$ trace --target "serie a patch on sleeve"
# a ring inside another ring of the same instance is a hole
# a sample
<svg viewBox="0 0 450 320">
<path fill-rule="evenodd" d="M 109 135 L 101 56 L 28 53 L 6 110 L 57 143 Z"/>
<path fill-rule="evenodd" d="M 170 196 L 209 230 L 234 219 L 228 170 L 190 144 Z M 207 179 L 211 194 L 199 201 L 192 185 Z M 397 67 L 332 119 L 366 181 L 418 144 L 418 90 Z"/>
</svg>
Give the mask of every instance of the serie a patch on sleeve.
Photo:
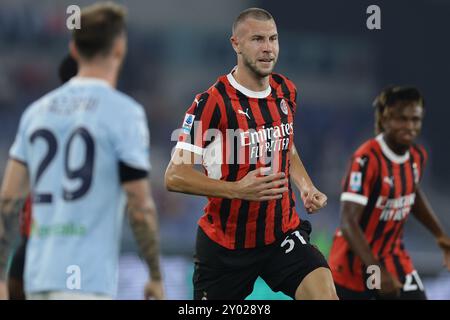
<svg viewBox="0 0 450 320">
<path fill-rule="evenodd" d="M 186 114 L 183 122 L 182 129 L 184 133 L 189 134 L 193 125 L 195 117 L 195 115 L 191 114 Z"/>
<path fill-rule="evenodd" d="M 351 172 L 350 181 L 350 189 L 355 192 L 359 192 L 361 190 L 362 182 L 362 173 L 360 172 Z"/>
</svg>

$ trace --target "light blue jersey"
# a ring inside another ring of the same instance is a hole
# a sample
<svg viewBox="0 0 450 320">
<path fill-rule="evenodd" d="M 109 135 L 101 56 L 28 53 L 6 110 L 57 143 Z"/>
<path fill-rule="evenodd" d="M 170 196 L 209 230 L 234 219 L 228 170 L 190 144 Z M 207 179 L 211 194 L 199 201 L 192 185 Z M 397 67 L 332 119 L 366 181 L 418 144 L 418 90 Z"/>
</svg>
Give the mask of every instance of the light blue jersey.
<svg viewBox="0 0 450 320">
<path fill-rule="evenodd" d="M 80 292 L 106 294 L 114 298 L 117 288 L 119 247 L 126 197 L 121 185 L 119 175 L 119 161 L 133 168 L 149 171 L 149 132 L 143 108 L 132 99 L 109 86 L 106 82 L 98 79 L 77 77 L 32 104 L 23 114 L 15 141 L 10 151 L 10 157 L 26 164 L 29 171 L 33 198 L 32 213 L 32 229 L 27 248 L 25 270 L 25 289 L 27 294 L 46 291 L 76 290 Z"/>
</svg>

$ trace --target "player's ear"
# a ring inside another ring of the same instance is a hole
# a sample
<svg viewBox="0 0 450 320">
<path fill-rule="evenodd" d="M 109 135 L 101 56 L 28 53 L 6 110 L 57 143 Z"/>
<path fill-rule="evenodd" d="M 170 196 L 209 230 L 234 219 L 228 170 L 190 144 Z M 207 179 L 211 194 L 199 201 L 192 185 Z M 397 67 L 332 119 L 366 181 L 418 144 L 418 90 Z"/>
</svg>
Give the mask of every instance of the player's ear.
<svg viewBox="0 0 450 320">
<path fill-rule="evenodd" d="M 69 44 L 69 51 L 71 56 L 77 61 L 79 61 L 79 57 L 80 57 L 79 53 L 74 41 L 72 39 Z"/>
<path fill-rule="evenodd" d="M 389 108 L 385 108 L 381 114 L 380 121 L 381 126 L 383 129 L 387 127 L 386 126 L 389 120 L 392 115 L 391 114 L 391 110 Z"/>
<path fill-rule="evenodd" d="M 233 34 L 230 38 L 230 41 L 233 48 L 236 53 L 239 54 L 241 53 L 241 50 L 239 48 L 239 42 L 236 36 L 234 35 Z"/>
<path fill-rule="evenodd" d="M 114 57 L 115 58 L 120 60 L 124 58 L 125 54 L 126 54 L 127 40 L 126 36 L 124 34 L 116 38 L 113 46 L 112 53 Z"/>
</svg>

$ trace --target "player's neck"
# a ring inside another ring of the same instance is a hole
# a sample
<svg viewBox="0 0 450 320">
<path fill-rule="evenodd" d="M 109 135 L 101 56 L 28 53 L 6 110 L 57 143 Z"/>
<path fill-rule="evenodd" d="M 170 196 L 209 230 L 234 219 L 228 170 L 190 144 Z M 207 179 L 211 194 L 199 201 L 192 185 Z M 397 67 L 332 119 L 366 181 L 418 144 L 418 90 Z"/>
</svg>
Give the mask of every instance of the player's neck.
<svg viewBox="0 0 450 320">
<path fill-rule="evenodd" d="M 257 92 L 266 90 L 269 86 L 269 76 L 263 77 L 259 77 L 251 71 L 244 67 L 238 66 L 232 74 L 236 81 L 241 85 L 249 90 Z"/>
<path fill-rule="evenodd" d="M 97 78 L 105 81 L 115 88 L 117 85 L 117 74 L 118 76 L 117 68 L 105 66 L 106 65 L 101 65 L 90 63 L 92 64 L 85 64 L 80 66 L 77 76 L 81 77 L 92 78 Z"/>
<path fill-rule="evenodd" d="M 390 139 L 390 137 L 385 134 L 383 134 L 383 139 L 386 143 L 389 148 L 390 149 L 396 154 L 400 156 L 404 155 L 409 150 L 409 146 L 405 146 L 396 144 L 393 140 L 394 139 Z"/>
</svg>

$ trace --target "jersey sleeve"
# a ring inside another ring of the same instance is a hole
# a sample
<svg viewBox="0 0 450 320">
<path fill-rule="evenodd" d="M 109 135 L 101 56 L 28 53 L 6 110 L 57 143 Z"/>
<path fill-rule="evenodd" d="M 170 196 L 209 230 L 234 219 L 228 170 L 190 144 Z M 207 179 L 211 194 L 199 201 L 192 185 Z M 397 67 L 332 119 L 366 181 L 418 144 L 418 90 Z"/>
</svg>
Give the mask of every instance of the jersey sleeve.
<svg viewBox="0 0 450 320">
<path fill-rule="evenodd" d="M 293 105 L 292 110 L 294 115 L 296 113 L 298 104 L 298 92 L 297 88 L 293 82 L 291 80 L 287 79 L 287 85 L 291 93 L 290 94 Z"/>
<path fill-rule="evenodd" d="M 350 167 L 343 184 L 343 191 L 340 200 L 353 202 L 364 206 L 367 205 L 369 196 L 372 190 L 378 170 L 378 164 L 376 163 L 376 159 L 367 154 L 355 155 L 352 157 Z"/>
<path fill-rule="evenodd" d="M 292 114 L 295 115 L 297 109 L 298 103 L 298 93 L 297 88 L 293 81 L 292 81 L 288 78 L 287 77 L 280 74 L 275 74 L 275 72 L 272 76 L 272 77 L 275 82 L 279 87 L 278 91 L 280 89 L 283 94 L 283 96 L 289 100 Z"/>
<path fill-rule="evenodd" d="M 220 130 L 219 128 L 221 120 L 220 110 L 215 97 L 207 93 L 203 93 L 196 96 L 192 104 L 186 112 L 180 131 L 176 148 L 186 150 L 194 153 L 198 155 L 203 156 L 204 151 L 212 141 L 213 137 L 217 136 L 215 131 Z"/>
<path fill-rule="evenodd" d="M 19 126 L 15 139 L 9 151 L 9 157 L 13 159 L 21 162 L 26 164 L 28 160 L 27 158 L 26 137 L 26 130 L 27 114 L 29 114 L 25 112 L 21 117 L 19 124 Z"/>
<path fill-rule="evenodd" d="M 424 175 L 424 170 L 427 164 L 428 160 L 428 154 L 424 147 L 420 145 L 418 146 L 417 147 L 417 151 L 419 155 L 419 161 L 420 159 L 419 167 L 419 171 L 417 174 L 417 167 L 415 166 L 413 167 L 415 176 L 418 176 L 418 182 L 421 181 Z"/>
<path fill-rule="evenodd" d="M 114 145 L 119 160 L 128 166 L 137 169 L 148 171 L 151 169 L 149 157 L 150 157 L 150 135 L 146 116 L 142 106 L 138 105 L 137 109 L 134 105 L 133 110 L 127 110 L 128 111 L 123 117 L 127 119 L 120 119 L 120 121 L 117 128 L 113 128 Z"/>
</svg>

